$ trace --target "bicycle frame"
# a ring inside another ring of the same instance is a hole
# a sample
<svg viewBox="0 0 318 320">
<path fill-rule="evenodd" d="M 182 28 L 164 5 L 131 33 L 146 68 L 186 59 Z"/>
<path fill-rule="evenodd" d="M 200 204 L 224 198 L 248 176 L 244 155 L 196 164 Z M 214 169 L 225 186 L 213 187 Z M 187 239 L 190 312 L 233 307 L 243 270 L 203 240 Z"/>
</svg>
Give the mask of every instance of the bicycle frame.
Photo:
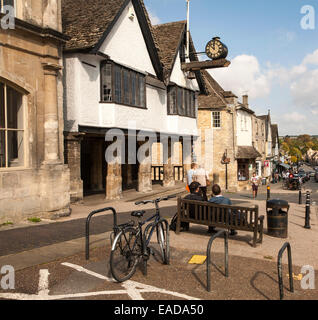
<svg viewBox="0 0 318 320">
<path fill-rule="evenodd" d="M 141 243 L 143 247 L 143 255 L 147 254 L 147 247 L 148 247 L 156 226 L 157 226 L 157 224 L 161 219 L 159 206 L 157 200 L 155 203 L 156 209 L 156 213 L 147 219 L 138 223 L 138 228 L 139 230 L 137 234 L 137 238 L 140 234 L 141 242 Z M 146 224 L 154 219 L 153 223 L 149 224 L 144 233 L 142 231 L 142 227 Z M 149 228 L 151 228 L 151 230 L 148 236 L 146 237 Z"/>
</svg>

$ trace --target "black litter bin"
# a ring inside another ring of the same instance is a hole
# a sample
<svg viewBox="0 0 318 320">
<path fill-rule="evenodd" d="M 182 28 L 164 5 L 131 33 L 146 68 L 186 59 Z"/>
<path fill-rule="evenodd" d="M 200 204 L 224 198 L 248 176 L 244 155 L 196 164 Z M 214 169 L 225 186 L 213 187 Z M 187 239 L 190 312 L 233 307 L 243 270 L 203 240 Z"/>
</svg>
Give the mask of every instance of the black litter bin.
<svg viewBox="0 0 318 320">
<path fill-rule="evenodd" d="M 287 201 L 282 200 L 278 199 L 274 199 L 272 200 L 268 200 L 266 208 L 267 214 L 267 235 L 280 238 L 288 238 L 288 212 L 290 207 Z"/>
</svg>

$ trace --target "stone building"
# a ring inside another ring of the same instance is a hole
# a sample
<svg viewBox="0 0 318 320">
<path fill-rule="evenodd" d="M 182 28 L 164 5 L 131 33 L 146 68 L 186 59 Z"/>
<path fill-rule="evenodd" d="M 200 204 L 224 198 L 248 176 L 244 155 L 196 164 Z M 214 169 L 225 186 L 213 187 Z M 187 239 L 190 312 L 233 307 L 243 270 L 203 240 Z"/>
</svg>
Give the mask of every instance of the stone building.
<svg viewBox="0 0 318 320">
<path fill-rule="evenodd" d="M 259 152 L 255 147 L 253 140 L 253 119 L 255 114 L 256 113 L 249 108 L 248 100 L 248 96 L 246 94 L 243 98 L 243 103 L 239 105 L 236 109 L 237 115 L 237 129 L 236 133 L 237 141 L 237 152 L 236 156 L 238 165 L 238 190 L 244 190 L 249 188 L 249 181 L 253 174 L 256 170 L 256 159 L 261 158 L 261 154 Z"/>
<path fill-rule="evenodd" d="M 253 118 L 253 143 L 255 148 L 257 149 L 261 156 L 259 156 L 256 160 L 256 168 L 255 170 L 258 177 L 263 177 L 264 173 L 264 166 L 266 159 L 266 138 L 265 125 L 265 121 L 254 115 Z"/>
<path fill-rule="evenodd" d="M 274 159 L 272 145 L 272 138 L 271 119 L 270 112 L 269 110 L 267 115 L 257 116 L 260 120 L 264 121 L 265 125 L 265 150 L 266 158 L 264 162 L 264 166 L 263 177 L 267 179 L 268 183 L 271 179 L 272 174 L 273 170 L 273 163 Z"/>
<path fill-rule="evenodd" d="M 141 192 L 148 192 L 152 190 L 152 150 L 157 150 L 160 146 L 153 147 L 162 137 L 170 147 L 164 148 L 163 182 L 164 186 L 173 186 L 175 182 L 173 156 L 174 145 L 186 142 L 189 148 L 183 148 L 182 164 L 191 163 L 191 141 L 198 135 L 196 122 L 197 110 L 197 92 L 204 90 L 200 73 L 190 79 L 181 67 L 183 62 L 197 59 L 193 53 L 188 59 L 184 55 L 186 44 L 186 21 L 156 26 L 152 26 L 146 9 L 142 0 L 97 0 L 78 1 L 74 0 L 62 0 L 63 31 L 69 38 L 64 48 L 65 80 L 66 89 L 64 103 L 65 137 L 65 156 L 71 172 L 71 201 L 81 200 L 84 194 L 95 192 L 105 192 L 107 199 L 120 199 L 124 190 L 134 188 Z M 105 154 L 115 140 L 110 136 L 115 132 L 111 129 L 119 129 L 123 135 L 116 140 L 121 143 L 120 152 L 114 151 L 115 161 L 106 161 Z M 147 151 L 143 157 L 138 159 L 130 151 L 130 146 L 138 148 L 145 147 Z M 136 141 L 142 131 L 145 136 Z M 192 53 L 195 48 L 191 45 Z M 147 140 L 149 145 L 144 145 Z"/>
<path fill-rule="evenodd" d="M 69 181 L 69 170 L 64 163 L 63 150 L 63 94 L 62 77 L 61 48 L 66 39 L 62 34 L 61 11 L 61 1 L 43 1 L 19 0 L 17 1 L 1 1 L 1 4 L 11 4 L 15 6 L 13 12 L 15 16 L 13 28 L 6 29 L 0 28 L 0 222 L 7 221 L 16 221 L 32 216 L 51 218 L 69 214 L 70 210 Z M 0 20 L 8 13 L 1 6 Z"/>
<path fill-rule="evenodd" d="M 210 180 L 214 183 L 218 183 L 222 189 L 227 189 L 231 191 L 236 191 L 238 187 L 237 172 L 237 163 L 235 155 L 236 145 L 236 119 L 235 108 L 238 103 L 237 98 L 232 92 L 226 92 L 207 71 L 202 71 L 203 76 L 205 81 L 208 93 L 207 95 L 201 94 L 199 98 L 198 125 L 201 136 L 201 143 L 200 145 L 203 163 L 205 168 L 209 172 Z"/>
<path fill-rule="evenodd" d="M 271 125 L 272 143 L 272 147 L 273 165 L 273 171 L 276 171 L 280 162 L 280 146 L 279 135 L 278 126 L 277 124 L 273 124 Z"/>
<path fill-rule="evenodd" d="M 207 88 L 209 94 L 201 94 L 199 97 L 199 103 L 198 126 L 201 131 L 201 145 L 199 146 L 205 159 L 204 165 L 210 176 L 212 182 L 220 184 L 221 188 L 236 191 L 246 189 L 252 173 L 256 168 L 256 159 L 261 156 L 254 146 L 253 141 L 252 119 L 255 115 L 248 105 L 248 97 L 243 95 L 243 103 L 239 102 L 237 97 L 232 92 L 224 91 L 223 89 L 208 72 L 202 71 Z"/>
</svg>

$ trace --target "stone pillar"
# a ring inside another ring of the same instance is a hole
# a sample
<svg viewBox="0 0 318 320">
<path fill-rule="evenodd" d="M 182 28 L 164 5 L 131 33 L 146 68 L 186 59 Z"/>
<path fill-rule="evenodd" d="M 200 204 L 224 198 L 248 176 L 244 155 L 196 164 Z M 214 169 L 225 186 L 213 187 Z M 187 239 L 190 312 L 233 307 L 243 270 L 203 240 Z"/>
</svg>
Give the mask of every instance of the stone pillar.
<svg viewBox="0 0 318 320">
<path fill-rule="evenodd" d="M 45 96 L 44 123 L 44 159 L 43 164 L 57 164 L 61 163 L 59 152 L 59 131 L 58 112 L 57 89 L 57 72 L 62 68 L 56 64 L 47 63 L 43 63 L 44 74 Z"/>
<path fill-rule="evenodd" d="M 163 186 L 166 187 L 171 187 L 175 186 L 174 167 L 172 159 L 172 151 L 174 146 L 172 145 L 170 137 L 163 145 L 163 154 L 164 166 L 163 164 L 164 169 L 164 173 Z"/>
<path fill-rule="evenodd" d="M 92 145 L 91 148 L 92 152 L 91 153 L 91 161 L 92 165 L 91 172 L 91 186 L 93 191 L 99 191 L 103 189 L 103 185 L 102 181 L 103 177 L 102 166 L 102 148 L 101 141 L 99 140 L 95 140 Z"/>
<path fill-rule="evenodd" d="M 70 196 L 71 202 L 75 202 L 83 200 L 83 182 L 81 178 L 81 142 L 83 138 L 84 134 L 80 133 L 67 133 L 64 140 L 65 146 L 65 161 L 68 166 L 70 170 Z"/>
<path fill-rule="evenodd" d="M 106 184 L 106 200 L 118 200 L 122 198 L 122 172 L 121 167 L 122 167 L 120 163 L 108 163 L 107 171 Z"/>
<path fill-rule="evenodd" d="M 142 192 L 146 193 L 152 191 L 152 176 L 151 167 L 152 165 L 151 152 L 152 144 L 146 154 L 139 154 L 138 157 L 139 162 L 138 179 L 138 189 L 137 187 L 138 192 Z"/>
</svg>

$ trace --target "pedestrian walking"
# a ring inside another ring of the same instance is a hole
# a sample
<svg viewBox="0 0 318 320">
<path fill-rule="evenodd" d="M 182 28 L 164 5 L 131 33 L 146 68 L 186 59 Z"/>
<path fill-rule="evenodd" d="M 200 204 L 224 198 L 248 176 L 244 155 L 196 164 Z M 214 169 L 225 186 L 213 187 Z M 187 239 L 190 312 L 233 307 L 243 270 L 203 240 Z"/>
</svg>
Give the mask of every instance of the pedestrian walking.
<svg viewBox="0 0 318 320">
<path fill-rule="evenodd" d="M 259 177 L 257 177 L 255 172 L 254 172 L 252 177 L 251 180 L 253 195 L 254 200 L 257 197 L 259 184 Z"/>
<path fill-rule="evenodd" d="M 208 176 L 207 172 L 201 164 L 200 167 L 197 169 L 196 170 L 194 175 L 193 176 L 193 181 L 195 181 L 199 183 L 200 185 L 200 190 L 202 194 L 204 201 L 207 201 L 207 187 L 210 186 L 209 176 Z"/>
</svg>

